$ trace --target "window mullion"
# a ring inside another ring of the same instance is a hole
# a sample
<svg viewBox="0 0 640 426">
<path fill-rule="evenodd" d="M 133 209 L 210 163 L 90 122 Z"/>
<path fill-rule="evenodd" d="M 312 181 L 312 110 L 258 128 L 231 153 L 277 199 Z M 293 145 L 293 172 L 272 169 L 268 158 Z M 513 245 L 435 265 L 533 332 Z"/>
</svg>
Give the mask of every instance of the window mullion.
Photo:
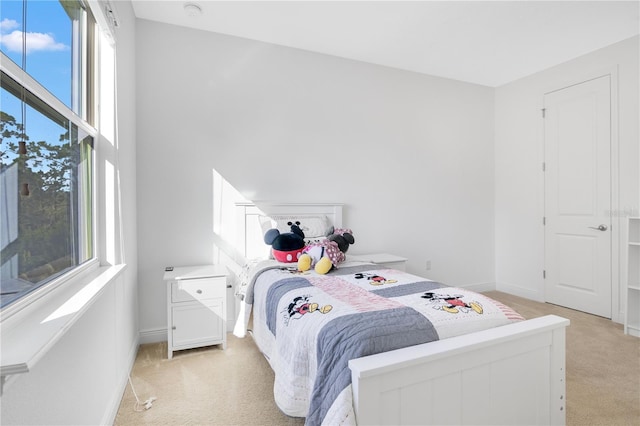
<svg viewBox="0 0 640 426">
<path fill-rule="evenodd" d="M 27 91 L 39 98 L 41 102 L 48 105 L 51 109 L 56 111 L 94 137 L 97 135 L 97 130 L 85 120 L 80 117 L 56 97 L 47 90 L 28 74 L 18 67 L 14 62 L 7 58 L 4 53 L 0 52 L 2 56 L 0 63 L 0 68 L 12 79 L 19 85 L 23 85 Z"/>
</svg>

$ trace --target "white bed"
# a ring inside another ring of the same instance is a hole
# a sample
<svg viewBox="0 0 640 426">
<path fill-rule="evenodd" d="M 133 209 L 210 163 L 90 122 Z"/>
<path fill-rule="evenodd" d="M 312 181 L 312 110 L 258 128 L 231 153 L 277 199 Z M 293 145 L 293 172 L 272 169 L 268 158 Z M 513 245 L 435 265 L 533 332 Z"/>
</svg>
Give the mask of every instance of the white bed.
<svg viewBox="0 0 640 426">
<path fill-rule="evenodd" d="M 353 411 L 359 425 L 451 424 L 527 424 L 564 424 L 566 403 L 565 386 L 565 328 L 570 321 L 553 315 L 479 331 L 364 357 L 349 360 Z M 257 229 L 254 222 L 261 214 L 294 216 L 318 214 L 325 215 L 335 227 L 342 227 L 342 205 L 328 204 L 286 204 L 260 203 L 259 208 L 250 204 L 238 205 L 238 216 L 242 222 L 240 239 L 248 248 L 247 240 L 254 240 Z M 268 339 L 261 335 L 254 335 L 257 344 L 264 353 L 270 353 Z M 245 323 L 250 312 L 246 311 L 240 315 L 239 322 Z M 254 333 L 262 333 L 261 327 L 254 324 Z"/>
</svg>

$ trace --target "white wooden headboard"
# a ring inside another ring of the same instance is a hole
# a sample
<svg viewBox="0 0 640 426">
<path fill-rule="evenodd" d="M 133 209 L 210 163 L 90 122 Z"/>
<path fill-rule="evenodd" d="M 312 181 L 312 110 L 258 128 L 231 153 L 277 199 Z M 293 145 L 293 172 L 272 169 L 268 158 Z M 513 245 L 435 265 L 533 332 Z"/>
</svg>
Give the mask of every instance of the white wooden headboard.
<svg viewBox="0 0 640 426">
<path fill-rule="evenodd" d="M 263 202 L 258 201 L 253 203 L 236 203 L 237 211 L 238 237 L 238 247 L 242 247 L 241 251 L 247 260 L 259 256 L 262 251 L 268 252 L 268 247 L 262 240 L 262 231 L 259 221 L 259 217 L 265 215 L 325 215 L 334 227 L 342 227 L 343 204 L 331 203 L 285 203 Z"/>
</svg>

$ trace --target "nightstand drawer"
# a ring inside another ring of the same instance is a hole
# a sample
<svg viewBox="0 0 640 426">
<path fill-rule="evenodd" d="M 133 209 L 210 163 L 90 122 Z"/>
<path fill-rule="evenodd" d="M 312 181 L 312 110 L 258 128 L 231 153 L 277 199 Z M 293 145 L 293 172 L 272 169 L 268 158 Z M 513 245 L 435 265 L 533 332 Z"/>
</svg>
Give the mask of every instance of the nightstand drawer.
<svg viewBox="0 0 640 426">
<path fill-rule="evenodd" d="M 183 280 L 171 283 L 171 298 L 172 302 L 185 302 L 197 300 L 202 300 L 220 298 L 226 298 L 226 281 L 225 277 L 212 277 L 206 278 Z"/>
</svg>

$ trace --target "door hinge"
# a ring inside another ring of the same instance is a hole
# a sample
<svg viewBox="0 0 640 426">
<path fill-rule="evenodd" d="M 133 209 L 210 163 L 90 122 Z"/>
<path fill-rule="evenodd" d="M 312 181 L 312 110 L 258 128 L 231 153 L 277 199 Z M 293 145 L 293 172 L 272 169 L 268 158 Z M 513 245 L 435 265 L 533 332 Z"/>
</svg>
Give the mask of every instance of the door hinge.
<svg viewBox="0 0 640 426">
<path fill-rule="evenodd" d="M 541 109 L 543 119 L 544 118 L 546 117 L 546 108 L 542 108 L 544 109 Z"/>
<path fill-rule="evenodd" d="M 543 279 L 546 279 L 546 270 L 543 270 Z"/>
<path fill-rule="evenodd" d="M 546 162 L 542 162 L 542 171 L 545 172 L 546 170 Z"/>
<path fill-rule="evenodd" d="M 546 217 L 543 217 L 542 220 L 543 227 L 544 226 L 546 225 Z"/>
</svg>

